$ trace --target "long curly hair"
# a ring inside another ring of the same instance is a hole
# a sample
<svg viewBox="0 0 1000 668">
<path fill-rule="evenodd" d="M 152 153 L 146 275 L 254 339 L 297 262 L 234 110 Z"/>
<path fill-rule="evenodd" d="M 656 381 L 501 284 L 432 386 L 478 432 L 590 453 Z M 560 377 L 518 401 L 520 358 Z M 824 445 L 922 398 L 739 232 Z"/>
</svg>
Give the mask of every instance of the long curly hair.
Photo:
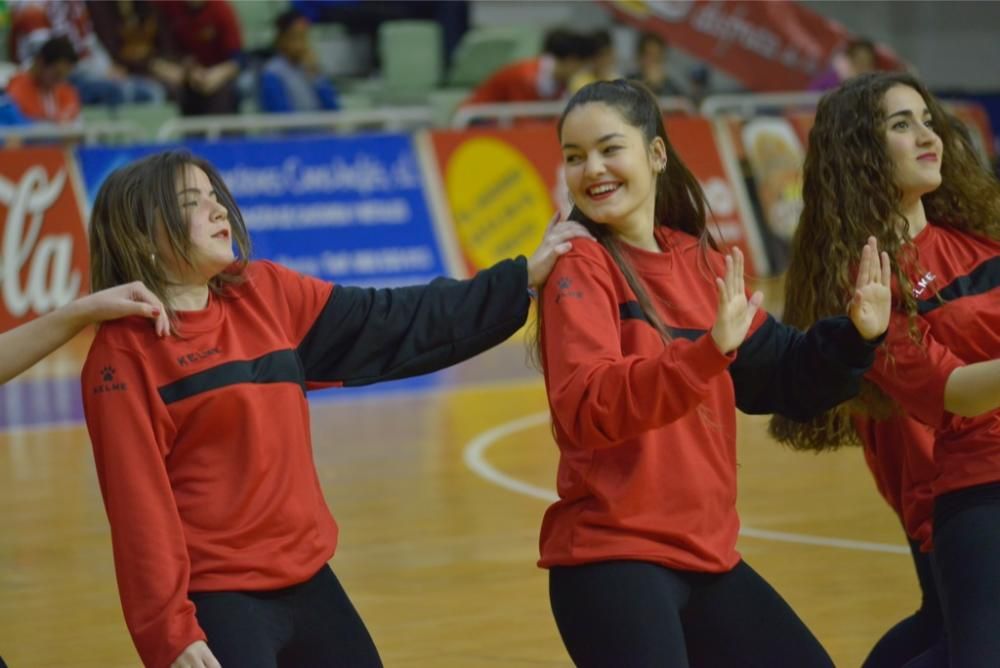
<svg viewBox="0 0 1000 668">
<path fill-rule="evenodd" d="M 557 124 L 557 131 L 560 137 L 566 118 L 573 110 L 586 104 L 599 103 L 614 109 L 631 126 L 639 130 L 648 146 L 657 136 L 664 142 L 667 160 L 665 169 L 657 175 L 654 214 L 654 226 L 681 230 L 698 238 L 704 248 L 717 248 L 706 227 L 706 212 L 710 210 L 699 182 L 682 161 L 668 138 L 659 105 L 654 95 L 642 83 L 621 79 L 611 81 L 597 81 L 584 86 L 570 98 Z M 654 326 L 665 340 L 670 340 L 669 333 L 653 305 L 648 292 L 629 261 L 618 239 L 611 228 L 587 217 L 579 207 L 574 206 L 569 216 L 570 220 L 580 222 L 609 253 L 634 293 L 645 319 Z M 537 309 L 533 327 L 530 355 L 536 366 L 541 367 L 540 339 L 542 310 Z"/>
<path fill-rule="evenodd" d="M 821 99 L 810 134 L 804 167 L 803 193 L 804 207 L 792 242 L 791 261 L 786 274 L 784 320 L 791 325 L 805 329 L 821 318 L 842 314 L 851 297 L 858 252 L 872 235 L 893 260 L 892 273 L 898 283 L 900 302 L 893 306 L 909 315 L 911 336 L 916 337 L 917 304 L 907 275 L 919 268 L 919 259 L 900 206 L 903 193 L 893 180 L 894 167 L 887 150 L 885 131 L 887 115 L 882 102 L 887 91 L 896 86 L 908 86 L 919 93 L 930 111 L 934 131 L 942 140 L 941 186 L 921 198 L 928 218 L 936 224 L 1000 240 L 1000 183 L 979 163 L 972 145 L 950 120 L 942 106 L 920 81 L 907 73 L 879 72 L 854 77 Z M 770 432 L 777 440 L 797 449 L 820 451 L 860 442 L 849 417 L 855 412 L 881 419 L 899 411 L 898 407 L 872 383 L 864 380 L 858 397 L 806 423 L 796 423 L 776 415 L 771 419 Z"/>
</svg>

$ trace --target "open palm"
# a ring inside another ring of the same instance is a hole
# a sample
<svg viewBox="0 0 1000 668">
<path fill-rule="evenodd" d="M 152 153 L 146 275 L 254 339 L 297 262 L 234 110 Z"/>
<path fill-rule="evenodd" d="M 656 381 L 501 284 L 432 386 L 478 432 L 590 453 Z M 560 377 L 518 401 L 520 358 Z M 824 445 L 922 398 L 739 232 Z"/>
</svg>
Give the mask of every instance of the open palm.
<svg viewBox="0 0 1000 668">
<path fill-rule="evenodd" d="M 876 239 L 871 236 L 863 249 L 856 281 L 855 291 L 848 310 L 849 317 L 863 338 L 871 340 L 881 336 L 887 329 L 891 313 L 890 262 L 887 252 L 879 253 Z"/>
<path fill-rule="evenodd" d="M 731 254 L 725 256 L 726 271 L 724 277 L 716 277 L 718 300 L 716 320 L 710 333 L 719 350 L 726 354 L 737 348 L 743 342 L 763 297 L 761 292 L 755 292 L 748 300 L 746 293 L 744 278 L 744 258 L 739 248 L 734 248 Z"/>
</svg>

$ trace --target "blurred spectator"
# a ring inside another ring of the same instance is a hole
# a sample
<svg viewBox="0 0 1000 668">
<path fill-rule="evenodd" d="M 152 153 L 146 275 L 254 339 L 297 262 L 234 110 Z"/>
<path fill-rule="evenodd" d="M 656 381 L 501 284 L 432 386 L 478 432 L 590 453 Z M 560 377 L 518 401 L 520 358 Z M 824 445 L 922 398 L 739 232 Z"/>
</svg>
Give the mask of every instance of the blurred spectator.
<svg viewBox="0 0 1000 668">
<path fill-rule="evenodd" d="M 877 66 L 876 51 L 873 42 L 865 38 L 856 38 L 848 41 L 844 48 L 833 55 L 829 68 L 812 81 L 809 85 L 810 90 L 819 91 L 830 90 L 837 87 L 845 80 L 857 75 L 876 70 Z"/>
<path fill-rule="evenodd" d="M 617 65 L 617 57 L 611 33 L 605 29 L 601 29 L 589 34 L 593 44 L 594 53 L 588 65 L 581 69 L 571 80 L 568 88 L 571 93 L 575 92 L 587 84 L 598 80 L 607 81 L 622 78 Z"/>
<path fill-rule="evenodd" d="M 705 65 L 695 65 L 689 69 L 687 74 L 688 90 L 687 96 L 696 107 L 700 106 L 701 102 L 710 91 L 711 85 L 711 69 Z"/>
<path fill-rule="evenodd" d="M 53 36 L 66 36 L 72 44 L 78 56 L 77 64 L 70 75 L 69 81 L 78 91 L 83 104 L 104 104 L 115 106 L 124 102 L 145 102 L 163 100 L 163 88 L 150 79 L 129 75 L 126 69 L 115 64 L 101 43 L 94 31 L 88 9 L 83 0 L 64 0 L 43 2 L 38 0 L 18 0 L 10 4 L 12 21 L 8 47 L 13 60 L 22 64 L 28 63 L 40 46 Z"/>
<path fill-rule="evenodd" d="M 182 115 L 233 114 L 239 112 L 239 94 L 236 81 L 242 66 L 242 37 L 237 17 L 230 3 L 225 0 L 163 0 L 156 5 L 164 19 L 169 39 L 184 57 L 182 62 L 184 74 L 178 101 Z"/>
<path fill-rule="evenodd" d="M 5 93 L 0 93 L 0 126 L 17 126 L 27 125 L 32 122 L 21 113 L 15 102 Z"/>
<path fill-rule="evenodd" d="M 596 49 L 591 37 L 563 29 L 556 29 L 547 34 L 544 41 L 542 54 L 536 57 L 517 61 L 501 68 L 480 84 L 462 104 L 475 104 L 556 100 L 563 96 L 572 77 L 583 68 L 594 55 Z"/>
<path fill-rule="evenodd" d="M 159 16 L 153 3 L 146 0 L 86 0 L 94 30 L 108 54 L 117 65 L 134 77 L 144 79 L 153 92 L 152 99 L 160 103 L 164 98 L 164 85 L 175 97 L 183 81 L 183 67 L 166 59 L 166 54 L 171 52 L 167 31 L 161 28 Z"/>
<path fill-rule="evenodd" d="M 64 36 L 52 37 L 41 46 L 28 68 L 18 73 L 8 82 L 6 93 L 22 116 L 33 121 L 64 123 L 77 120 L 81 106 L 78 92 L 67 81 L 78 60 L 76 52 L 70 40 Z"/>
<path fill-rule="evenodd" d="M 309 20 L 294 10 L 288 10 L 280 15 L 275 22 L 276 29 L 275 54 L 261 69 L 259 84 L 259 108 L 265 112 L 277 112 L 334 110 L 340 107 L 333 85 L 321 75 L 309 41 Z"/>
<path fill-rule="evenodd" d="M 637 44 L 636 55 L 637 70 L 631 73 L 628 78 L 643 82 L 657 97 L 684 95 L 684 91 L 670 78 L 668 68 L 668 46 L 664 38 L 658 34 L 650 32 L 642 32 L 639 37 Z"/>
</svg>

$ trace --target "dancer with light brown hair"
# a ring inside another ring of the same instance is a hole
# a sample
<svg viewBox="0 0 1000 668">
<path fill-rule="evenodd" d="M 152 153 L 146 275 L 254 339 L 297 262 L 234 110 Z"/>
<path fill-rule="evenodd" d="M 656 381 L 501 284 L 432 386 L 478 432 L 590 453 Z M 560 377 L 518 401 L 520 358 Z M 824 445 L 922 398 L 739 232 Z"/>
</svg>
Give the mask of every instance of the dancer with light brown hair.
<svg viewBox="0 0 1000 668">
<path fill-rule="evenodd" d="M 533 256 L 503 261 L 465 281 L 439 279 L 427 285 L 378 290 L 334 285 L 299 274 L 272 262 L 249 260 L 250 242 L 240 211 L 215 167 L 185 152 L 164 152 L 113 171 L 97 193 L 91 220 L 91 262 L 94 287 L 101 288 L 141 279 L 162 300 L 171 322 L 171 336 L 160 339 L 136 323 L 122 321 L 103 327 L 92 345 L 82 376 L 85 413 L 110 526 L 116 573 L 126 623 L 144 664 L 156 668 L 380 667 L 375 643 L 328 563 L 338 544 L 338 528 L 325 501 L 313 460 L 307 390 L 324 387 L 362 385 L 426 373 L 460 362 L 505 340 L 526 322 L 530 286 L 539 287 L 572 238 L 587 233 L 571 222 L 552 225 Z"/>
</svg>

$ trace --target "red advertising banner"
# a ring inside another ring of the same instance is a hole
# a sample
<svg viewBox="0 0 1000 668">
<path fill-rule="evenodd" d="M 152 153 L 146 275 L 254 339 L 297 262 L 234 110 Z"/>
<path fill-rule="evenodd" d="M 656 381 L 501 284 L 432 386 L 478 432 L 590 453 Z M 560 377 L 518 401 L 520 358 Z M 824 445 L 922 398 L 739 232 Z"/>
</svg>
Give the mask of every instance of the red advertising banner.
<svg viewBox="0 0 1000 668">
<path fill-rule="evenodd" d="M 746 273 L 751 276 L 760 276 L 766 274 L 767 263 L 752 214 L 741 206 L 736 186 L 727 173 L 709 120 L 701 117 L 668 116 L 664 118 L 668 136 L 678 153 L 701 185 L 712 212 L 708 220 L 709 231 L 718 240 L 729 246 L 739 247 L 746 258 Z"/>
<path fill-rule="evenodd" d="M 562 171 L 562 155 L 553 124 L 533 124 L 510 129 L 483 129 L 431 132 L 430 137 L 440 174 L 443 193 L 464 258 L 472 271 L 489 266 L 501 259 L 522 254 L 527 256 L 536 248 L 556 207 L 565 198 Z"/>
<path fill-rule="evenodd" d="M 440 174 L 443 193 L 464 258 L 472 270 L 486 267 L 503 258 L 532 252 L 537 245 L 550 218 L 557 208 L 568 211 L 568 201 L 562 167 L 562 157 L 554 126 L 542 127 L 531 126 L 504 130 L 482 129 L 431 132 L 430 137 Z M 709 221 L 710 231 L 728 244 L 739 246 L 747 258 L 747 272 L 754 275 L 762 273 L 766 267 L 758 237 L 751 215 L 743 212 L 737 192 L 724 167 L 709 120 L 703 118 L 667 116 L 665 120 L 668 133 L 676 149 L 702 186 L 714 214 L 714 220 Z"/>
<path fill-rule="evenodd" d="M 0 302 L 0 331 L 4 331 L 73 300 L 88 289 L 89 279 L 86 230 L 74 180 L 76 176 L 65 151 L 56 147 L 0 150 Z"/>
<path fill-rule="evenodd" d="M 725 2 L 705 0 L 598 0 L 618 20 L 637 29 L 660 34 L 669 42 L 733 77 L 753 91 L 789 91 L 806 89 L 810 81 L 825 70 L 834 54 L 851 37 L 844 27 L 794 2 L 730 0 Z M 885 69 L 896 69 L 900 64 L 891 52 L 878 48 L 878 65 Z"/>
</svg>

